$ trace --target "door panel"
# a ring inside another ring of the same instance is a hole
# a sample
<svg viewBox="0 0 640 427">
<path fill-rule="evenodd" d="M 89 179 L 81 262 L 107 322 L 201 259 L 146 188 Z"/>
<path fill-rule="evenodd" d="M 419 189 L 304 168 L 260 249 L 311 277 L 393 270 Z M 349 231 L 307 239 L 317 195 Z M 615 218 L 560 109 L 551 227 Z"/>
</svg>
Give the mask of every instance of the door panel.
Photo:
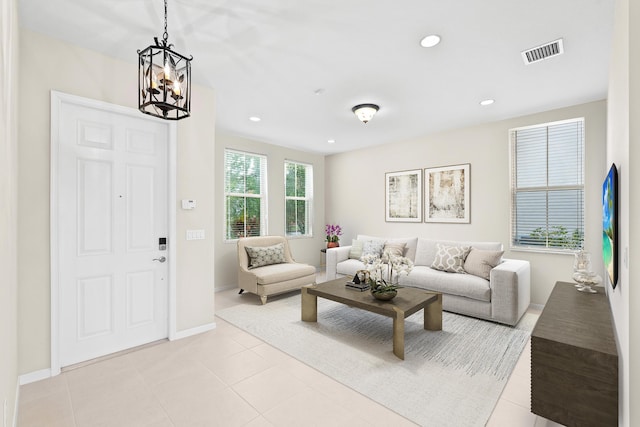
<svg viewBox="0 0 640 427">
<path fill-rule="evenodd" d="M 113 221 L 112 202 L 112 187 L 113 175 L 111 162 L 97 161 L 86 159 L 78 159 L 77 200 L 77 216 L 78 255 L 96 255 L 110 253 L 112 246 L 112 225 Z"/>
<path fill-rule="evenodd" d="M 59 112 L 59 135 L 57 175 L 58 183 L 57 199 L 58 219 L 59 357 L 61 367 L 168 337 L 168 264 L 153 260 L 168 255 L 168 251 L 159 251 L 158 238 L 168 237 L 168 123 L 62 101 Z"/>
<path fill-rule="evenodd" d="M 127 232 L 127 249 L 129 252 L 144 251 L 152 251 L 155 242 L 157 247 L 157 239 L 154 243 L 154 224 L 155 217 L 154 188 L 155 184 L 154 179 L 155 172 L 153 168 L 144 166 L 127 166 Z"/>
<path fill-rule="evenodd" d="M 128 273 L 127 278 L 127 328 L 131 329 L 140 326 L 153 322 L 155 310 L 154 303 L 154 292 L 155 280 L 153 271 L 148 271 Z"/>
<path fill-rule="evenodd" d="M 112 321 L 113 309 L 112 291 L 113 281 L 111 276 L 101 276 L 103 277 L 82 278 L 77 281 L 78 330 L 78 340 L 85 340 L 113 332 L 113 325 Z"/>
<path fill-rule="evenodd" d="M 113 149 L 113 128 L 111 125 L 104 123 L 91 123 L 81 119 L 77 120 L 78 138 L 78 145 L 106 149 L 110 150 Z"/>
</svg>

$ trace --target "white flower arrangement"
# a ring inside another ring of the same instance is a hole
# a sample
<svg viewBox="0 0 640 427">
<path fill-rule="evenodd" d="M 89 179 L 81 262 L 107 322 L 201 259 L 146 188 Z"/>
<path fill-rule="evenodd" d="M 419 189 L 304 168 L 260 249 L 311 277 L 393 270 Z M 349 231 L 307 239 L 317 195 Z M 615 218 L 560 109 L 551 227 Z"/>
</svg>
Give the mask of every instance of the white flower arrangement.
<svg viewBox="0 0 640 427">
<path fill-rule="evenodd" d="M 397 281 L 400 275 L 408 275 L 411 271 L 414 264 L 409 258 L 391 254 L 385 251 L 381 257 L 374 254 L 368 254 L 361 257 L 361 260 L 370 272 L 370 279 L 372 292 L 384 292 L 394 290 L 399 288 Z M 392 281 L 396 280 L 395 285 Z"/>
</svg>

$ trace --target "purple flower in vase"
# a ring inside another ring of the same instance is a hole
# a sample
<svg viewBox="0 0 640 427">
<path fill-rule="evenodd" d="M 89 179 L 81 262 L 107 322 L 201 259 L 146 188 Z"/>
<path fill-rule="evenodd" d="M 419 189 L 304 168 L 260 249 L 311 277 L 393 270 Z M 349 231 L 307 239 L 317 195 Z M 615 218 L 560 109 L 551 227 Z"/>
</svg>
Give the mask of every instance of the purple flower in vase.
<svg viewBox="0 0 640 427">
<path fill-rule="evenodd" d="M 342 235 L 342 230 L 340 226 L 336 224 L 337 225 L 330 224 L 326 224 L 325 228 L 326 238 L 327 242 L 338 242 L 339 240 L 339 236 Z"/>
</svg>

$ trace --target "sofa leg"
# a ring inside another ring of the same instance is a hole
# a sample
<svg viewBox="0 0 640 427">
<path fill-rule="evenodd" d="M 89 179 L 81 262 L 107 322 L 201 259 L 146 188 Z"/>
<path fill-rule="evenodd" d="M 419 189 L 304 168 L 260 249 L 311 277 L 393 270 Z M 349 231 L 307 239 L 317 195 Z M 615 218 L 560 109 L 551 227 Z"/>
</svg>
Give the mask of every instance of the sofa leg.
<svg viewBox="0 0 640 427">
<path fill-rule="evenodd" d="M 267 300 L 267 296 L 265 295 L 261 296 L 260 297 L 261 301 L 263 305 L 266 304 Z"/>
<path fill-rule="evenodd" d="M 237 293 L 241 295 L 242 293 L 243 295 L 244 289 L 239 289 L 241 290 Z"/>
</svg>

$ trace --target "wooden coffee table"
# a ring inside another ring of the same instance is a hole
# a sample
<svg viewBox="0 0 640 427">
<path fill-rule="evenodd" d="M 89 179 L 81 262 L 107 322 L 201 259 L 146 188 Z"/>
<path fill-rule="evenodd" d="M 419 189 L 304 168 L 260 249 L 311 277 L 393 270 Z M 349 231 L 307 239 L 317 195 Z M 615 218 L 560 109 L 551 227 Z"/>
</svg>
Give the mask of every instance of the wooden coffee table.
<svg viewBox="0 0 640 427">
<path fill-rule="evenodd" d="M 390 301 L 377 301 L 368 290 L 363 292 L 346 288 L 347 278 L 340 278 L 328 282 L 301 287 L 301 316 L 303 321 L 312 322 L 317 322 L 317 296 L 388 317 L 393 318 L 393 353 L 399 358 L 404 360 L 404 319 L 424 308 L 424 330 L 442 330 L 442 294 L 414 288 L 400 288 L 396 297 Z"/>
</svg>

